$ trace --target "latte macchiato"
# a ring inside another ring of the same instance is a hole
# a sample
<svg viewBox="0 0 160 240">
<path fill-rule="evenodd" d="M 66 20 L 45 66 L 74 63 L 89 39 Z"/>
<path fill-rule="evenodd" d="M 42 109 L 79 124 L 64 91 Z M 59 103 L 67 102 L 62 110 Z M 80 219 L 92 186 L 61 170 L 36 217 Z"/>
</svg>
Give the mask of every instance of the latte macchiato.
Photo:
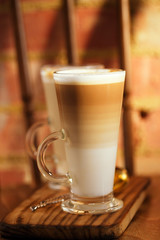
<svg viewBox="0 0 160 240">
<path fill-rule="evenodd" d="M 69 170 L 72 180 L 72 192 L 77 195 L 83 197 L 96 197 L 105 195 L 113 191 L 114 173 L 117 149 L 118 134 L 124 84 L 124 72 L 115 72 L 108 71 L 108 75 L 105 75 L 106 70 L 79 70 L 79 74 L 74 74 L 74 70 L 70 71 L 62 71 L 58 74 L 54 74 L 61 118 L 62 120 L 62 126 L 65 131 L 67 139 L 65 145 L 67 161 L 68 159 Z"/>
<path fill-rule="evenodd" d="M 53 132 L 60 129 L 61 128 L 61 124 L 57 99 L 55 84 L 53 76 L 53 72 L 57 71 L 58 70 L 75 69 L 79 69 L 79 70 L 84 68 L 89 69 L 95 68 L 98 69 L 102 69 L 104 66 L 100 64 L 96 64 L 98 65 L 75 66 L 55 65 L 46 65 L 42 67 L 41 72 L 40 71 L 44 90 L 46 102 L 48 115 L 48 120 L 51 132 Z M 62 174 L 66 173 L 67 169 L 66 156 L 65 152 L 64 143 L 60 141 L 58 141 L 54 143 L 54 156 L 57 160 L 57 171 Z"/>
<path fill-rule="evenodd" d="M 39 169 L 46 178 L 52 182 L 57 182 L 62 183 L 70 182 L 70 198 L 62 202 L 61 206 L 64 211 L 77 214 L 98 214 L 106 212 L 113 212 L 121 208 L 124 204 L 121 200 L 114 198 L 113 189 L 115 168 L 117 151 L 118 137 L 124 85 L 125 71 L 114 69 L 75 69 L 58 71 L 53 74 L 54 78 L 61 123 L 61 129 L 52 133 L 42 142 L 38 149 L 37 158 L 37 162 Z M 58 140 L 63 140 L 66 154 L 66 158 L 68 165 L 68 173 L 62 176 L 53 174 L 46 168 L 45 161 L 45 151 L 49 144 Z"/>
</svg>

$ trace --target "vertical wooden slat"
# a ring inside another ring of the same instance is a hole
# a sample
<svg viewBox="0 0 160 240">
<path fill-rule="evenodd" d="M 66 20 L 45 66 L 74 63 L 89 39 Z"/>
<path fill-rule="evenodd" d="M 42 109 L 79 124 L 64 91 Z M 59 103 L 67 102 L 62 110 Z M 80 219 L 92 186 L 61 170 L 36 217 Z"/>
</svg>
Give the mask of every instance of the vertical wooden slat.
<svg viewBox="0 0 160 240">
<path fill-rule="evenodd" d="M 76 37 L 75 20 L 74 3 L 74 1 L 72 0 L 63 0 L 63 6 L 64 20 L 64 24 L 66 40 L 67 54 L 68 60 L 68 64 L 77 65 L 78 63 L 78 56 L 77 52 Z"/>
<path fill-rule="evenodd" d="M 126 70 L 126 79 L 124 93 L 123 117 L 123 133 L 124 149 L 125 165 L 130 175 L 133 175 L 134 169 L 134 162 L 133 141 L 133 134 L 132 132 L 133 128 L 132 124 L 131 111 L 129 107 L 129 100 L 131 92 L 132 87 L 131 76 L 131 61 L 130 40 L 130 15 L 129 4 L 129 0 L 117 0 L 118 13 L 119 19 L 119 26 L 118 24 L 119 29 L 120 43 L 119 47 L 120 53 L 120 67 L 125 70 Z"/>
<path fill-rule="evenodd" d="M 26 129 L 27 129 L 32 125 L 33 121 L 33 110 L 31 85 L 29 75 L 26 45 L 24 29 L 21 12 L 20 1 L 18 0 L 10 0 L 11 12 L 13 24 L 13 28 L 15 40 L 16 49 L 18 65 L 19 73 L 19 81 L 21 92 L 21 98 L 22 96 L 24 114 L 26 122 Z M 39 185 L 41 181 L 40 180 L 40 175 L 39 170 L 38 170 L 36 161 L 30 158 L 31 169 L 32 173 L 33 182 L 35 185 Z"/>
</svg>

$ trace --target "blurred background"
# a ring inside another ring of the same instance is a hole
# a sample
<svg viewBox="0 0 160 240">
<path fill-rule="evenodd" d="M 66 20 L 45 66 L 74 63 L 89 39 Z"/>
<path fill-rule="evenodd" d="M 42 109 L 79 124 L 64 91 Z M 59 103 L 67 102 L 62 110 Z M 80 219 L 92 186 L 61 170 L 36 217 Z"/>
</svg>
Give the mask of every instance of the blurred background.
<svg viewBox="0 0 160 240">
<path fill-rule="evenodd" d="M 130 100 L 130 109 L 132 113 L 133 129 L 133 144 L 134 150 L 135 172 L 137 174 L 147 175 L 160 173 L 160 63 L 160 0 L 129 0 L 130 5 L 131 63 L 131 76 L 132 86 Z M 27 183 L 31 182 L 30 167 L 25 147 L 25 139 L 26 131 L 19 82 L 19 76 L 14 36 L 13 31 L 13 24 L 11 16 L 11 8 L 8 0 L 0 0 L 0 182 L 1 188 L 16 184 Z M 33 101 L 35 120 L 46 118 L 46 107 L 42 83 L 40 77 L 40 68 L 45 64 L 68 64 L 66 49 L 64 21 L 62 11 L 62 2 L 59 0 L 20 0 L 26 40 L 29 71 L 33 93 Z M 76 39 L 79 64 L 85 64 L 98 63 L 103 64 L 108 68 L 119 68 L 119 54 L 118 50 L 119 40 L 119 27 L 117 19 L 116 0 L 74 0 L 75 9 Z M 119 146 L 117 160 L 117 166 L 124 167 L 124 162 L 122 138 L 122 131 L 120 131 Z"/>
</svg>

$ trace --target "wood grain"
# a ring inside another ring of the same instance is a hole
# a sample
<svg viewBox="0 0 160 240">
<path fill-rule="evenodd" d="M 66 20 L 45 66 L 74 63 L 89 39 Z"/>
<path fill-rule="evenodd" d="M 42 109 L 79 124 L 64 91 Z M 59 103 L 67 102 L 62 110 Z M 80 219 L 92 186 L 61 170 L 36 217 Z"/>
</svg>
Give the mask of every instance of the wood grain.
<svg viewBox="0 0 160 240">
<path fill-rule="evenodd" d="M 151 179 L 150 184 L 147 191 L 147 196 L 145 200 L 135 216 L 132 220 L 131 225 L 130 223 L 128 227 L 123 234 L 119 239 L 120 240 L 159 240 L 160 238 L 160 193 L 159 189 L 160 183 L 160 175 L 156 176 L 153 176 L 149 179 Z"/>
<path fill-rule="evenodd" d="M 47 185 L 44 186 L 33 194 L 31 197 L 22 203 L 15 209 L 9 214 L 5 217 L 1 225 L 1 231 L 3 237 L 9 237 L 11 236 L 17 238 L 23 237 L 34 238 L 41 238 L 60 239 L 85 239 L 98 238 L 102 239 L 107 237 L 107 238 L 119 237 L 125 230 L 134 216 L 146 196 L 146 191 L 149 184 L 149 179 L 144 177 L 132 177 L 129 182 L 120 193 L 116 193 L 116 197 L 124 201 L 124 207 L 120 210 L 114 213 L 110 213 L 99 215 L 81 215 L 83 216 L 69 214 L 62 211 L 60 205 L 54 205 L 48 206 L 44 208 L 39 209 L 35 212 L 31 212 L 29 207 L 45 199 L 52 197 L 56 197 L 66 192 L 66 190 L 61 191 L 57 190 L 53 190 L 49 189 Z"/>
<path fill-rule="evenodd" d="M 23 201 L 27 198 L 31 196 L 35 191 L 35 189 L 33 186 L 26 184 L 22 184 L 24 185 L 13 186 L 5 187 L 0 189 L 0 222 L 4 216 L 5 216 L 21 203 Z"/>
</svg>

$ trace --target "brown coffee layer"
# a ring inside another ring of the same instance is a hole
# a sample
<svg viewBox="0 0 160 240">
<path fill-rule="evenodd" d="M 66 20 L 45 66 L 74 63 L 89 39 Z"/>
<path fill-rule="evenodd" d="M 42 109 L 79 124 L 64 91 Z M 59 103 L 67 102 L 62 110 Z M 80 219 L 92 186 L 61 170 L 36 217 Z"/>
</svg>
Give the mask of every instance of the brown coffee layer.
<svg viewBox="0 0 160 240">
<path fill-rule="evenodd" d="M 116 83 L 105 84 L 87 85 L 70 85 L 60 84 L 56 83 L 56 87 L 59 105 L 62 122 L 62 126 L 65 130 L 68 138 L 71 144 L 77 147 L 102 147 L 107 145 L 105 144 L 113 144 L 117 142 L 118 130 L 119 128 L 120 116 L 122 101 L 124 82 L 120 82 Z"/>
</svg>

